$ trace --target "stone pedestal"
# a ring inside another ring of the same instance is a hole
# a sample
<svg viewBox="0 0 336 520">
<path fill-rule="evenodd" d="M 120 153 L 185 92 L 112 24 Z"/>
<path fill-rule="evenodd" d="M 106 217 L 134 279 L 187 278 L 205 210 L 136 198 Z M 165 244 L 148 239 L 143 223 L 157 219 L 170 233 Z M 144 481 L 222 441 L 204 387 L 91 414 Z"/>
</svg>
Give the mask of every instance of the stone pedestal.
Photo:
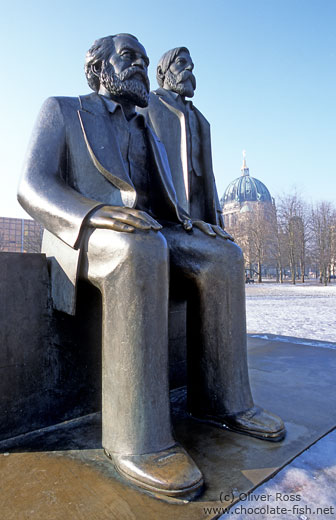
<svg viewBox="0 0 336 520">
<path fill-rule="evenodd" d="M 77 313 L 74 317 L 52 310 L 49 280 L 46 258 L 44 254 L 25 254 L 0 252 L 0 440 L 1 440 L 101 410 L 101 300 L 99 291 L 89 284 L 79 283 Z M 170 364 L 170 380 L 173 389 L 186 383 L 185 313 L 185 302 L 171 301 L 169 311 Z"/>
</svg>

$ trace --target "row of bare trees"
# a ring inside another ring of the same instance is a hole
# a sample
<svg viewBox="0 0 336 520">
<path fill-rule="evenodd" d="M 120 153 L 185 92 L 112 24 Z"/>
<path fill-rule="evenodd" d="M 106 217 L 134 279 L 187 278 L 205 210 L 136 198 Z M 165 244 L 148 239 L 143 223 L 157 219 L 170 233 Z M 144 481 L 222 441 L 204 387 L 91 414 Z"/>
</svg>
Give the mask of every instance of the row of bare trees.
<svg viewBox="0 0 336 520">
<path fill-rule="evenodd" d="M 309 205 L 298 193 L 280 196 L 276 205 L 256 203 L 246 211 L 240 214 L 235 223 L 228 228 L 244 251 L 246 266 L 251 275 L 257 272 L 258 282 L 262 281 L 262 271 L 266 268 L 275 274 L 277 281 L 282 283 L 285 275 L 289 274 L 294 285 L 299 278 L 303 283 L 307 275 L 313 273 L 323 283 L 327 285 L 330 280 L 335 277 L 336 263 L 336 208 L 329 202 L 324 201 Z"/>
</svg>

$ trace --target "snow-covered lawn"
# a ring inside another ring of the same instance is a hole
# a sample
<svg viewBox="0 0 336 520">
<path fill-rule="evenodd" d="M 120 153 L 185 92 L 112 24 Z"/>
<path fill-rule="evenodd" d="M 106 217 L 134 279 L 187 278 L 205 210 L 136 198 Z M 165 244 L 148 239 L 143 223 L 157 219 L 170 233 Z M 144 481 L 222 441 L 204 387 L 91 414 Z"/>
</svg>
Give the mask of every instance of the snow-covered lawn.
<svg viewBox="0 0 336 520">
<path fill-rule="evenodd" d="M 271 520 L 275 519 L 284 520 L 290 519 L 307 520 L 314 518 L 328 519 L 336 518 L 336 501 L 335 497 L 336 481 L 336 455 L 335 451 L 336 429 L 316 443 L 284 468 L 274 477 L 253 491 L 249 497 L 243 496 L 242 500 L 232 507 L 230 512 L 221 516 L 220 520 L 230 519 L 235 520 Z M 326 287 L 312 283 L 302 285 L 278 284 L 268 282 L 261 284 L 246 285 L 247 307 L 247 324 L 249 333 L 260 335 L 274 334 L 280 336 L 291 336 L 310 339 L 308 343 L 335 349 L 336 339 L 336 283 Z M 295 500 L 290 502 L 284 502 L 285 496 L 290 494 L 296 495 Z M 274 512 L 278 505 L 287 507 L 287 512 Z M 336 413 L 332 409 L 329 413 Z M 329 342 L 335 342 L 332 346 Z"/>
<path fill-rule="evenodd" d="M 329 342 L 336 342 L 336 284 L 334 283 L 325 287 L 314 283 L 292 285 L 288 284 L 278 284 L 270 282 L 259 284 L 255 283 L 246 286 L 247 326 L 248 333 L 265 334 L 272 334 L 305 338 Z"/>
</svg>

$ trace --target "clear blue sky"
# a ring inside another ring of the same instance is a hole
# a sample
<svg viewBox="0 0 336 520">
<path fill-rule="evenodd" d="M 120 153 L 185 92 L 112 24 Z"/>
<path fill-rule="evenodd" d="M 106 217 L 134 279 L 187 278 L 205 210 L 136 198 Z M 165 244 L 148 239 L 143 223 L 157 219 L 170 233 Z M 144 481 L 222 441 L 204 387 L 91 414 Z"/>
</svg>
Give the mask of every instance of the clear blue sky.
<svg viewBox="0 0 336 520">
<path fill-rule="evenodd" d="M 40 106 L 45 98 L 52 95 L 77 95 L 89 92 L 83 71 L 84 54 L 96 38 L 120 32 L 132 32 L 144 44 L 151 61 L 149 71 L 152 89 L 156 88 L 155 71 L 157 61 L 166 50 L 181 45 L 189 47 L 194 62 L 197 87 L 194 102 L 211 123 L 214 170 L 220 197 L 230 181 L 240 175 L 243 148 L 247 151 L 247 161 L 251 174 L 265 183 L 273 196 L 289 191 L 295 186 L 309 200 L 336 200 L 336 62 L 336 0 L 196 0 L 190 1 L 102 0 L 96 3 L 83 0 L 31 1 L 10 0 L 1 6 L 0 37 L 2 61 L 0 138 L 1 154 L 1 216 L 21 217 L 26 215 L 16 202 L 16 189 L 29 137 Z"/>
</svg>

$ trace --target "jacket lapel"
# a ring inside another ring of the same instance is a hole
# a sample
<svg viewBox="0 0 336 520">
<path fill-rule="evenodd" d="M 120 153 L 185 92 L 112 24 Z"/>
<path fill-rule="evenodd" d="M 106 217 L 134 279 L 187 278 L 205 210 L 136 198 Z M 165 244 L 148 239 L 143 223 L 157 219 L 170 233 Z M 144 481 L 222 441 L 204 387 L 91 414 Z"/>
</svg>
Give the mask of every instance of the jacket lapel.
<svg viewBox="0 0 336 520">
<path fill-rule="evenodd" d="M 203 164 L 204 174 L 203 172 L 205 194 L 207 213 L 206 217 L 208 221 L 217 224 L 218 222 L 218 214 L 222 214 L 219 201 L 213 172 L 211 148 L 210 124 L 199 110 L 193 104 L 193 109 L 199 123 L 201 136 Z M 181 149 L 183 173 L 185 185 L 187 189 L 186 177 L 188 180 L 187 169 L 187 152 L 186 133 L 184 115 L 175 99 L 164 89 L 160 88 L 153 92 L 160 98 L 158 99 L 169 109 L 171 113 L 178 117 L 181 125 Z M 170 128 L 172 125 L 165 125 Z M 183 135 L 185 135 L 185 139 L 183 141 Z M 184 149 L 184 157 L 183 158 L 183 151 Z"/>
<path fill-rule="evenodd" d="M 171 209 L 171 217 L 174 221 L 177 215 L 179 221 L 181 222 L 189 217 L 187 213 L 178 205 L 174 185 L 170 173 L 170 169 L 167 155 L 164 146 L 158 139 L 155 134 L 149 126 L 147 126 L 147 134 L 149 143 L 157 169 L 160 181 L 163 188 L 162 193 L 168 195 L 168 202 Z"/>
<path fill-rule="evenodd" d="M 222 211 L 220 205 L 215 180 L 213 171 L 212 158 L 211 145 L 210 124 L 200 111 L 194 106 L 193 108 L 198 119 L 201 134 L 202 150 L 203 163 L 206 174 L 204 176 L 204 183 L 205 197 L 207 202 L 206 206 L 207 210 L 207 220 L 215 224 L 221 225 L 221 215 Z"/>
<path fill-rule="evenodd" d="M 159 88 L 153 93 L 158 96 L 160 103 L 172 114 L 168 123 L 167 115 L 166 117 L 165 127 L 169 133 L 164 138 L 167 148 L 174 147 L 174 150 L 169 150 L 168 153 L 175 153 L 176 136 L 179 136 L 180 140 L 180 156 L 183 178 L 184 192 L 182 196 L 182 190 L 178 190 L 181 202 L 184 208 L 189 212 L 189 181 L 188 164 L 187 141 L 186 124 L 185 115 L 172 95 L 164 89 Z M 179 129 L 175 128 L 178 123 Z"/>
<path fill-rule="evenodd" d="M 103 102 L 97 94 L 92 94 L 88 96 L 80 96 L 80 101 L 81 109 L 77 111 L 87 149 L 92 161 L 99 172 L 113 185 L 120 190 L 124 205 L 130 207 L 134 207 L 136 203 L 136 192 L 132 182 L 127 173 L 125 167 L 113 126 L 112 119 Z"/>
</svg>

